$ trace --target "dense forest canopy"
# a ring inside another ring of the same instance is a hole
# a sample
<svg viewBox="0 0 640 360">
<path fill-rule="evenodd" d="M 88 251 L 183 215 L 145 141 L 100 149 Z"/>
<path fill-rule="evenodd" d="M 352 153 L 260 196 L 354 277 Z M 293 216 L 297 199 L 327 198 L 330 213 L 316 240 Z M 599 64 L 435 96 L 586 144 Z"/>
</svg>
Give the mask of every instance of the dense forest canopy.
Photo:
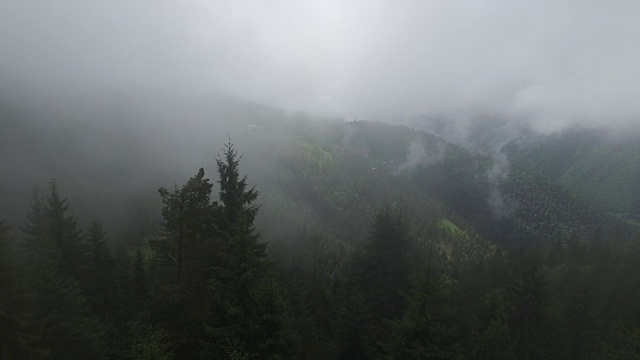
<svg viewBox="0 0 640 360">
<path fill-rule="evenodd" d="M 36 122 L 16 121 L 3 133 L 5 149 L 32 159 L 41 158 L 61 174 L 38 183 L 5 182 L 4 208 L 11 217 L 2 224 L 2 357 L 9 359 L 127 358 L 132 359 L 269 358 L 364 359 L 374 358 L 417 359 L 634 358 L 639 345 L 636 307 L 638 227 L 630 212 L 620 214 L 564 181 L 560 173 L 529 165 L 558 138 L 506 146 L 511 168 L 497 184 L 488 175 L 496 160 L 481 153 L 475 153 L 434 135 L 402 126 L 369 122 L 317 121 L 297 115 L 273 122 L 256 122 L 234 133 L 233 141 L 209 151 L 218 174 L 212 181 L 202 167 L 186 180 L 171 182 L 173 164 L 144 163 L 144 148 L 101 169 L 83 166 L 95 153 L 74 151 L 80 146 L 68 140 L 99 134 L 95 144 L 98 149 L 110 142 L 132 142 L 147 130 L 127 127 L 108 135 L 91 126 L 70 127 L 47 142 L 32 141 L 52 134 Z M 66 164 L 46 152 L 67 147 L 74 162 Z M 169 155 L 186 139 L 165 138 Z M 497 209 L 492 199 L 497 190 L 504 208 Z M 24 214 L 17 214 L 15 203 L 26 202 Z M 578 162 L 592 153 L 582 151 L 571 160 Z M 576 129 L 559 136 L 578 136 L 585 131 Z M 7 163 L 19 172 L 25 164 Z M 113 166 L 129 169 L 119 174 Z M 74 208 L 75 198 L 85 203 Z M 114 172 L 105 180 L 102 172 Z"/>
</svg>

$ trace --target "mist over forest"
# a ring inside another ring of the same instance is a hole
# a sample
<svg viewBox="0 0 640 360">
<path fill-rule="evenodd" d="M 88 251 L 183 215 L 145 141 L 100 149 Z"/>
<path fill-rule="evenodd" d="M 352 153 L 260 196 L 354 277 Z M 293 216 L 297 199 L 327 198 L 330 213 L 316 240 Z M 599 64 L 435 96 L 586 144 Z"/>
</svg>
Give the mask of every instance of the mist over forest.
<svg viewBox="0 0 640 360">
<path fill-rule="evenodd" d="M 0 5 L 0 359 L 638 359 L 640 352 L 640 131 L 638 48 L 640 3 L 579 1 L 515 3 L 502 1 L 292 1 L 75 1 L 7 0 Z"/>
</svg>

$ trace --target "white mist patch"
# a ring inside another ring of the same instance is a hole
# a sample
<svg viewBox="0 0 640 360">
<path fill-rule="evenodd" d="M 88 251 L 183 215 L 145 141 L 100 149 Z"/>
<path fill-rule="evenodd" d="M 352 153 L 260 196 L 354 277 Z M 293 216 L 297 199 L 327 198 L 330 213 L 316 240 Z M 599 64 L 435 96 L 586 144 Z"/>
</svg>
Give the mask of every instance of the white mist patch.
<svg viewBox="0 0 640 360">
<path fill-rule="evenodd" d="M 488 115 L 475 117 L 470 115 L 460 114 L 456 116 L 424 116 L 412 121 L 412 127 L 433 133 L 461 146 L 471 152 L 488 158 L 491 162 L 489 168 L 477 176 L 489 182 L 489 193 L 487 202 L 495 216 L 500 217 L 506 216 L 518 206 L 505 198 L 499 188 L 507 178 L 510 170 L 509 160 L 503 150 L 508 144 L 513 143 L 521 144 L 530 141 L 531 137 L 535 137 L 536 133 L 531 130 L 527 122 L 521 119 L 502 118 Z"/>
<path fill-rule="evenodd" d="M 502 151 L 504 144 L 501 147 L 496 147 L 490 155 L 493 162 L 492 166 L 485 174 L 487 180 L 490 185 L 488 203 L 495 216 L 500 217 L 506 216 L 515 209 L 515 204 L 509 203 L 505 200 L 500 190 L 500 186 L 506 179 L 509 174 L 510 165 L 506 155 Z"/>
<path fill-rule="evenodd" d="M 356 126 L 352 123 L 347 122 L 347 123 L 344 129 L 342 140 L 342 147 L 349 152 L 356 154 L 366 159 L 370 158 L 369 157 L 369 152 L 368 147 L 363 144 L 359 145 L 354 145 L 354 139 L 357 131 Z"/>
<path fill-rule="evenodd" d="M 506 122 L 486 132 L 484 135 L 471 140 L 468 144 L 474 151 L 490 158 L 492 163 L 488 170 L 483 174 L 489 185 L 489 193 L 487 201 L 494 215 L 500 218 L 509 215 L 519 205 L 504 198 L 500 188 L 509 175 L 510 171 L 510 165 L 508 157 L 503 151 L 506 146 L 511 143 L 524 143 L 529 140 L 529 136 L 526 130 L 521 127 L 513 126 L 513 123 Z"/>
<path fill-rule="evenodd" d="M 405 161 L 396 168 L 393 172 L 394 176 L 405 171 L 413 169 L 419 165 L 424 166 L 429 166 L 442 161 L 444 156 L 445 148 L 443 144 L 439 144 L 433 152 L 429 153 L 423 142 L 415 141 L 411 141 L 408 148 L 408 152 Z"/>
</svg>

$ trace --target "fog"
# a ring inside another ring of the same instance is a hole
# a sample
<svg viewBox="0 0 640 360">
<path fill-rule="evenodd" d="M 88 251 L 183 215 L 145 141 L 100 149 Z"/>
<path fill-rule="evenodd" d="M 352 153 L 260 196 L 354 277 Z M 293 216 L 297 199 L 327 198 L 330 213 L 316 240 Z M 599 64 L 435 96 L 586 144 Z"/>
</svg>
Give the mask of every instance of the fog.
<svg viewBox="0 0 640 360">
<path fill-rule="evenodd" d="M 499 116 L 513 122 L 530 124 L 536 131 L 553 131 L 577 123 L 589 126 L 613 126 L 636 129 L 640 109 L 634 95 L 638 93 L 640 50 L 636 43 L 640 33 L 639 2 L 559 1 L 514 2 L 508 1 L 335 1 L 214 1 L 118 0 L 105 2 L 73 0 L 48 1 L 8 0 L 0 3 L 0 78 L 4 88 L 22 88 L 44 94 L 111 90 L 142 93 L 159 90 L 184 94 L 222 94 L 282 108 L 349 117 L 393 121 L 424 115 L 443 115 L 453 120 L 478 121 L 484 117 Z"/>
<path fill-rule="evenodd" d="M 537 0 L 0 0 L 0 358 L 134 359 L 273 358 L 284 359 L 465 358 L 628 358 L 639 349 L 640 225 L 640 1 Z"/>
</svg>

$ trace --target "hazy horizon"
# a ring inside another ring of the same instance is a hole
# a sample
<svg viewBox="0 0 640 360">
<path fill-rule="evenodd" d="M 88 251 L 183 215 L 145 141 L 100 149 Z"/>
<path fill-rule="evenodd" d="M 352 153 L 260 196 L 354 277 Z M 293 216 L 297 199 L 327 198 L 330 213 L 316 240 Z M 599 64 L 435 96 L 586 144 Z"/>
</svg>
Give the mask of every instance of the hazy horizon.
<svg viewBox="0 0 640 360">
<path fill-rule="evenodd" d="M 7 1 L 0 4 L 0 43 L 4 50 L 0 62 L 0 77 L 4 86 L 38 90 L 38 94 L 68 94 L 107 91 L 144 94 L 155 91 L 198 96 L 215 93 L 286 109 L 351 118 L 367 118 L 386 121 L 422 116 L 441 116 L 465 122 L 497 117 L 544 132 L 554 131 L 570 125 L 605 126 L 636 130 L 640 109 L 634 95 L 640 82 L 640 49 L 633 42 L 640 33 L 640 25 L 635 19 L 640 3 L 628 1 L 607 4 L 591 1 L 516 3 L 496 0 L 447 2 L 443 1 L 304 1 L 279 0 L 267 3 L 251 1 L 113 1 L 102 3 L 65 0 L 53 3 L 41 1 Z"/>
</svg>

